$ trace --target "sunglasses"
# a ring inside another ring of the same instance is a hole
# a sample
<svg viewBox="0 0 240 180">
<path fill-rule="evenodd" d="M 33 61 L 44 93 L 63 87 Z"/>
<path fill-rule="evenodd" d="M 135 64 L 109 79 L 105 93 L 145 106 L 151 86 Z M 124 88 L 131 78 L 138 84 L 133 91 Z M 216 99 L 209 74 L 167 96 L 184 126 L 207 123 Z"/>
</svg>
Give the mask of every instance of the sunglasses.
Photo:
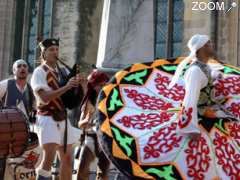
<svg viewBox="0 0 240 180">
<path fill-rule="evenodd" d="M 25 64 L 18 64 L 17 67 L 18 68 L 22 67 L 27 68 L 27 65 Z"/>
</svg>

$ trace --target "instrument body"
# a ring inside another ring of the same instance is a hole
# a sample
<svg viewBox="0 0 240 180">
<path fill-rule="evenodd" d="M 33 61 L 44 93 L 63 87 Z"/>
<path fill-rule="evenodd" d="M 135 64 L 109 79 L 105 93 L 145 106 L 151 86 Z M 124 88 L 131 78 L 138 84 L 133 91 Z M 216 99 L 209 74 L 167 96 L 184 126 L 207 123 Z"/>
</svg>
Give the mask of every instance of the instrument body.
<svg viewBox="0 0 240 180">
<path fill-rule="evenodd" d="M 28 141 L 29 129 L 26 116 L 18 109 L 14 107 L 10 107 L 12 108 L 6 108 L 0 109 L 0 158 L 13 157 L 11 158 L 17 157 L 23 154 L 23 153 L 26 149 L 28 145 Z"/>
<path fill-rule="evenodd" d="M 61 97 L 62 100 L 66 108 L 71 109 L 75 108 L 79 106 L 82 100 L 84 92 L 83 93 L 83 89 L 81 85 L 80 84 L 77 88 L 73 88 L 65 92 Z M 61 61 L 63 60 L 58 59 L 59 62 L 68 69 L 69 73 L 70 74 L 68 74 L 62 70 L 64 69 L 59 68 L 60 76 L 60 87 L 66 85 L 70 78 L 74 77 L 75 76 L 79 73 L 79 65 L 76 64 L 71 68 L 63 62 Z"/>
<path fill-rule="evenodd" d="M 8 158 L 7 161 L 7 165 L 5 173 L 5 177 L 6 179 L 25 180 L 36 179 L 37 172 L 36 171 L 37 168 L 40 164 L 43 158 L 43 151 L 39 144 L 39 142 L 37 134 L 33 132 L 29 132 L 29 143 L 27 148 L 25 152 L 20 156 L 16 158 Z"/>
</svg>

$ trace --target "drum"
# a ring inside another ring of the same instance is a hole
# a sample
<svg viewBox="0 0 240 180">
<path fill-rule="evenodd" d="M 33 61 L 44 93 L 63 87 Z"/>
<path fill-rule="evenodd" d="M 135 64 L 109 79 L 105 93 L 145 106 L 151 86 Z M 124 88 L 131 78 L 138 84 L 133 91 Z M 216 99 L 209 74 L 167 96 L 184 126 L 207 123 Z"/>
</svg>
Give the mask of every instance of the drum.
<svg viewBox="0 0 240 180">
<path fill-rule="evenodd" d="M 24 150 L 25 151 L 28 144 L 28 134 L 29 130 L 26 117 L 19 109 L 15 108 L 3 108 L 5 109 L 0 109 L 0 158 L 13 157 L 17 157 L 23 154 Z"/>
<path fill-rule="evenodd" d="M 32 132 L 30 132 L 29 135 L 29 141 L 28 146 L 25 152 L 20 156 L 16 158 L 8 158 L 7 161 L 7 169 L 8 169 L 5 173 L 5 178 L 8 179 L 6 178 L 17 180 L 34 180 L 36 177 L 36 169 L 40 164 L 43 157 L 43 153 L 42 149 L 39 144 L 38 138 L 36 133 Z"/>
</svg>

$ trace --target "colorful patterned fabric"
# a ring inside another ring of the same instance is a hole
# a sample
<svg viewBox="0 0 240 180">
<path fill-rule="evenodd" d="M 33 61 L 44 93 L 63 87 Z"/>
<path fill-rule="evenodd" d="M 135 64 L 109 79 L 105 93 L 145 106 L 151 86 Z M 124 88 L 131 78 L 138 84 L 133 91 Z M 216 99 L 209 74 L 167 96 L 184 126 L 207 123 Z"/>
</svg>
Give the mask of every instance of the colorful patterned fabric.
<svg viewBox="0 0 240 180">
<path fill-rule="evenodd" d="M 48 111 L 51 110 L 57 110 L 59 111 L 64 110 L 64 105 L 61 99 L 62 98 L 55 98 L 55 99 L 50 101 L 49 103 L 44 105 L 45 104 L 40 104 L 39 109 L 39 113 L 43 115 L 48 115 L 52 113 Z M 47 74 L 46 79 L 48 86 L 52 88 L 52 90 L 56 90 L 59 89 L 59 85 L 58 76 L 57 72 L 55 72 L 48 67 L 49 66 L 43 65 L 42 66 L 42 67 Z"/>
<path fill-rule="evenodd" d="M 220 70 L 223 76 L 213 81 L 201 90 L 198 107 L 199 108 L 197 125 L 200 130 L 201 134 L 198 140 L 191 139 L 190 136 L 178 133 L 178 129 L 184 128 L 192 119 L 193 108 L 185 109 L 182 105 L 183 99 L 185 95 L 185 88 L 183 78 L 179 79 L 178 83 L 171 89 L 167 89 L 169 84 L 178 64 L 183 58 L 179 58 L 174 60 L 156 60 L 150 63 L 135 64 L 121 71 L 117 72 L 108 85 L 104 87 L 98 101 L 99 133 L 102 145 L 111 160 L 117 168 L 130 178 L 135 179 L 163 179 L 167 180 L 194 179 L 240 179 L 240 124 L 239 120 L 240 114 L 240 69 L 226 64 L 220 64 L 224 68 Z M 219 118 L 217 109 L 225 112 L 228 116 Z M 215 110 L 207 109 L 214 106 Z M 203 108 L 205 113 L 200 112 Z"/>
</svg>

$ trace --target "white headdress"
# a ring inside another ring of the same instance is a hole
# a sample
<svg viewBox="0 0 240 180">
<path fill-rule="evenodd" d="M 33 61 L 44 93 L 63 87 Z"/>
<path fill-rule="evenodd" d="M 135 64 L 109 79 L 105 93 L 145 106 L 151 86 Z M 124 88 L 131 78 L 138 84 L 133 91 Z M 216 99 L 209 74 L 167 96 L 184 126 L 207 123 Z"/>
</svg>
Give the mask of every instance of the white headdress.
<svg viewBox="0 0 240 180">
<path fill-rule="evenodd" d="M 26 61 L 22 59 L 19 59 L 15 61 L 12 67 L 13 71 L 16 69 L 18 68 L 16 67 L 20 64 L 23 64 L 28 65 Z"/>
<path fill-rule="evenodd" d="M 179 78 L 182 73 L 183 70 L 188 63 L 192 60 L 192 61 L 196 61 L 196 52 L 202 47 L 210 40 L 208 36 L 207 35 L 203 35 L 198 34 L 194 35 L 193 35 L 190 40 L 189 40 L 187 45 L 190 50 L 190 52 L 189 56 L 184 59 L 178 66 L 174 75 L 169 85 L 169 88 L 171 88 L 175 85 Z"/>
</svg>

